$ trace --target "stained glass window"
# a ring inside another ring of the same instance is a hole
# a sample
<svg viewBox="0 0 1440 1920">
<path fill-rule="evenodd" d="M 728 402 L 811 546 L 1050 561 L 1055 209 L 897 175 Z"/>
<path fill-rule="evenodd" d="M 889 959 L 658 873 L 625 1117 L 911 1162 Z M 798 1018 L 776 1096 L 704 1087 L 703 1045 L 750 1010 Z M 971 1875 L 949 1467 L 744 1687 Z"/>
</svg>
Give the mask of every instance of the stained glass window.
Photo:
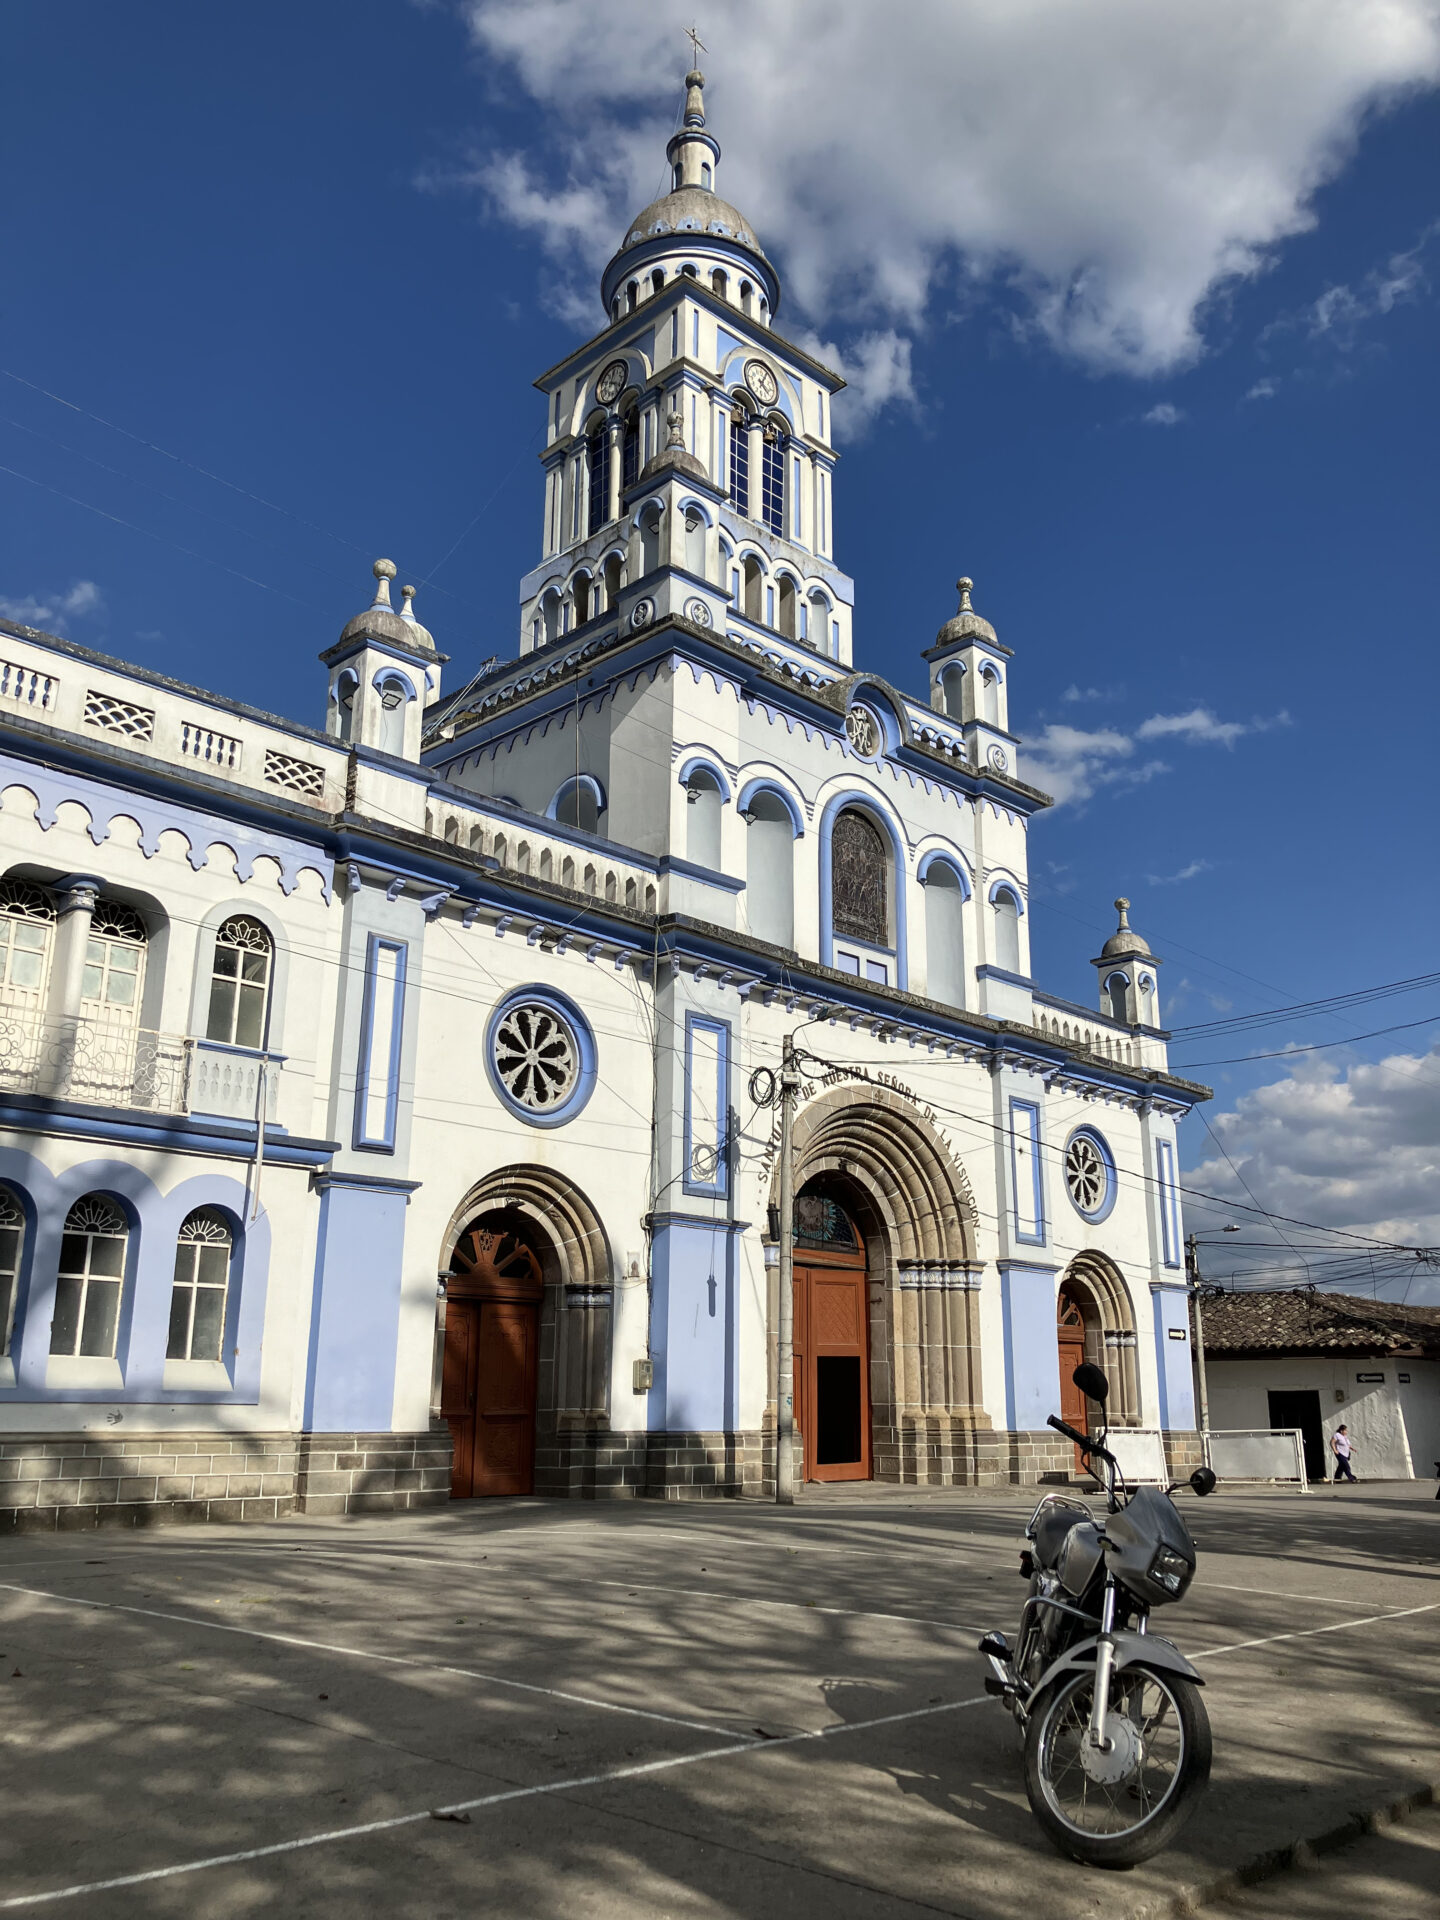
<svg viewBox="0 0 1440 1920">
<path fill-rule="evenodd" d="M 864 814 L 848 808 L 840 813 L 834 824 L 831 851 L 832 885 L 832 916 L 834 932 L 881 946 L 888 946 L 887 853 L 882 833 Z"/>
</svg>

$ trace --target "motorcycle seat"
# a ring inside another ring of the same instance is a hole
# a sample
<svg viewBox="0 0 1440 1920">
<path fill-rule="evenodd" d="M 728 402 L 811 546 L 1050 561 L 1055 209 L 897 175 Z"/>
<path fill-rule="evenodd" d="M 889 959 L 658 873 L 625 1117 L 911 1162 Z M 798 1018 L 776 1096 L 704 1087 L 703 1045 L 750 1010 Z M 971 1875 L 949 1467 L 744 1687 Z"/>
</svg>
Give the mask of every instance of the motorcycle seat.
<svg viewBox="0 0 1440 1920">
<path fill-rule="evenodd" d="M 1040 1565 L 1047 1569 L 1054 1569 L 1064 1540 L 1076 1526 L 1089 1523 L 1090 1515 L 1074 1509 L 1051 1506 L 1040 1515 L 1035 1525 L 1035 1539 L 1036 1555 Z"/>
</svg>

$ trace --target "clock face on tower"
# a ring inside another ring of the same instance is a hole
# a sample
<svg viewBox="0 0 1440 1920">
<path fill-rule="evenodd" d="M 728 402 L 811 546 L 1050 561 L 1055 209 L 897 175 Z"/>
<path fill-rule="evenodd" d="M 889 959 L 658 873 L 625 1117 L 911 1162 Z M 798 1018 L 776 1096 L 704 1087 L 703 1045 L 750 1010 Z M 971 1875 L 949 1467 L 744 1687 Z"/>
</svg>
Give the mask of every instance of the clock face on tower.
<svg viewBox="0 0 1440 1920">
<path fill-rule="evenodd" d="M 598 377 L 596 391 L 600 403 L 608 405 L 618 397 L 626 384 L 627 378 L 627 363 L 622 360 L 615 360 L 606 365 Z"/>
<path fill-rule="evenodd" d="M 763 406 L 774 405 L 778 392 L 777 382 L 771 369 L 757 359 L 747 363 L 745 370 L 745 380 L 750 391 Z"/>
</svg>

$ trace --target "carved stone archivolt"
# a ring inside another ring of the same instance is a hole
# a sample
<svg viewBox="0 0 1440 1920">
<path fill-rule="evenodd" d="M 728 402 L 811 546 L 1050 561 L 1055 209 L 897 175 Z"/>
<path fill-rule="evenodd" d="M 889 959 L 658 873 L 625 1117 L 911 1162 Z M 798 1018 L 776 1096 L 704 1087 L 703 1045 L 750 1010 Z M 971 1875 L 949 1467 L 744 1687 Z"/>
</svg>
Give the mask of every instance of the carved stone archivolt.
<svg viewBox="0 0 1440 1920">
<path fill-rule="evenodd" d="M 1137 1346 L 1133 1305 L 1127 1284 L 1116 1264 L 1101 1253 L 1088 1251 L 1077 1256 L 1067 1270 L 1062 1283 L 1079 1303 L 1085 1327 L 1085 1357 L 1102 1368 L 1110 1383 L 1109 1416 L 1114 1424 L 1137 1424 L 1140 1416 Z"/>
</svg>

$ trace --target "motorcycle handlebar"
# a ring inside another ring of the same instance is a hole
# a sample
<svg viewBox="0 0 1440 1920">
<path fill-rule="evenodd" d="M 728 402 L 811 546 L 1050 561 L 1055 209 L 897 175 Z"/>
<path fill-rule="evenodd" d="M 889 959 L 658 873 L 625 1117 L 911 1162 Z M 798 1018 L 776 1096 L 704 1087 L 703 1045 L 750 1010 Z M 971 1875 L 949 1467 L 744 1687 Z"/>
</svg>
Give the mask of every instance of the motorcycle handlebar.
<svg viewBox="0 0 1440 1920">
<path fill-rule="evenodd" d="M 1056 1415 L 1048 1416 L 1047 1425 L 1070 1439 L 1087 1452 L 1096 1451 L 1096 1444 L 1087 1435 L 1070 1426 Z"/>
</svg>

